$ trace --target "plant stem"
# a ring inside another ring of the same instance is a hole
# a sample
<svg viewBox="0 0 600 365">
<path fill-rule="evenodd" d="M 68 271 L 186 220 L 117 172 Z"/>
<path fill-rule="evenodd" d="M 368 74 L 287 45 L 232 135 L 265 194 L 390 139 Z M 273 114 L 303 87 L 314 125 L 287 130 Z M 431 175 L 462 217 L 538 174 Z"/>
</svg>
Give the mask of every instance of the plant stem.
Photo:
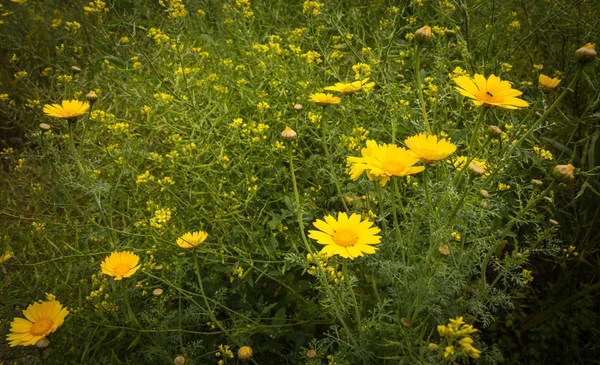
<svg viewBox="0 0 600 365">
<path fill-rule="evenodd" d="M 489 108 L 484 106 L 480 113 L 475 125 L 475 127 L 472 132 L 472 135 L 471 140 L 468 147 L 468 157 L 472 159 L 474 158 L 473 151 L 474 153 L 475 148 L 475 144 L 480 131 L 482 122 Z"/>
<path fill-rule="evenodd" d="M 318 268 L 320 273 L 319 279 L 331 302 L 332 307 L 338 320 L 339 320 L 347 335 L 352 341 L 357 348 L 358 344 L 348 326 L 345 322 L 342 314 L 336 303 L 335 298 L 331 290 L 324 270 L 314 251 L 308 241 L 304 231 L 305 231 L 302 215 L 302 208 L 298 191 L 294 168 L 292 149 L 290 142 L 287 146 L 290 159 L 290 167 L 297 210 L 297 219 L 300 230 L 302 240 L 306 249 L 311 255 L 315 264 Z"/>
<path fill-rule="evenodd" d="M 394 222 L 394 226 L 398 241 L 399 244 L 401 244 L 403 240 L 402 241 L 402 236 L 400 232 L 396 209 L 396 199 L 398 200 L 400 207 L 401 205 L 401 210 L 404 216 L 405 221 L 407 221 L 407 218 L 403 208 L 401 199 L 398 192 L 397 182 L 395 177 L 392 177 L 392 182 L 394 189 L 394 196 L 392 200 L 392 209 Z M 406 251 L 407 251 L 406 247 L 402 247 L 402 260 L 406 265 Z"/>
<path fill-rule="evenodd" d="M 447 223 L 447 226 L 451 225 L 458 211 L 463 204 L 464 201 L 473 184 L 474 177 L 469 176 L 469 180 L 464 190 L 462 195 L 457 203 L 453 209 L 453 210 Z"/>
<path fill-rule="evenodd" d="M 347 285 L 347 289 L 349 292 L 351 296 L 355 309 L 355 317 L 357 323 L 357 327 L 360 331 L 361 325 L 361 319 L 360 312 L 357 300 L 354 291 L 350 282 L 350 277 L 348 273 L 347 266 L 347 259 L 344 259 L 343 262 L 342 266 L 343 276 L 343 280 L 346 284 Z"/>
<path fill-rule="evenodd" d="M 194 258 L 195 269 L 197 276 L 198 285 L 200 290 L 200 293 L 204 301 L 206 308 L 206 310 L 213 323 L 223 331 L 227 336 L 231 338 L 229 333 L 218 320 L 214 314 L 213 310 L 210 306 L 204 290 L 201 277 L 200 270 L 197 259 L 196 250 L 191 253 Z"/>
<path fill-rule="evenodd" d="M 425 164 L 424 176 L 424 180 L 423 182 L 425 186 L 425 193 L 430 212 L 430 214 L 433 218 L 434 214 L 434 210 L 431 199 L 429 188 L 429 173 L 430 165 L 426 163 Z"/>
<path fill-rule="evenodd" d="M 427 134 L 432 135 L 432 130 L 429 123 L 427 115 L 423 93 L 421 81 L 420 68 L 420 59 L 421 45 L 417 44 L 416 48 L 415 57 L 415 78 L 417 90 L 419 96 L 421 109 L 427 133 Z"/>
<path fill-rule="evenodd" d="M 322 147 L 325 152 L 329 170 L 335 184 L 337 193 L 343 205 L 347 214 L 349 210 L 344 199 L 342 195 L 342 190 L 339 182 L 337 178 L 336 170 L 335 170 L 330 152 L 326 142 L 327 138 L 327 133 L 326 129 L 327 123 L 325 119 L 325 107 L 322 107 L 321 122 L 321 127 L 322 137 L 321 139 Z"/>
</svg>

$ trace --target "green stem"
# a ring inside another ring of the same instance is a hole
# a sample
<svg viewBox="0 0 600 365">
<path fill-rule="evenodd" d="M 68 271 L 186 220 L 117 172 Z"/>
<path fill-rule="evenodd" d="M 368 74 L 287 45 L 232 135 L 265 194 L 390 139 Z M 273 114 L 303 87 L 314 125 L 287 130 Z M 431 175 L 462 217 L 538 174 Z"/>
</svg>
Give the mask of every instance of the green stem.
<svg viewBox="0 0 600 365">
<path fill-rule="evenodd" d="M 468 147 L 468 157 L 472 159 L 474 158 L 473 151 L 474 153 L 475 148 L 475 144 L 477 141 L 478 136 L 480 131 L 482 122 L 489 108 L 484 106 L 480 113 L 475 125 L 475 127 L 472 132 L 472 135 L 471 140 Z"/>
<path fill-rule="evenodd" d="M 210 306 L 204 290 L 201 278 L 200 269 L 197 259 L 196 250 L 191 253 L 194 259 L 195 268 L 197 276 L 198 285 L 200 290 L 200 293 L 204 301 L 206 308 L 206 310 L 213 323 L 230 338 L 231 338 L 229 333 L 215 316 L 213 310 Z"/>
<path fill-rule="evenodd" d="M 415 64 L 415 78 L 417 89 L 420 101 L 423 118 L 426 128 L 427 134 L 431 135 L 432 131 L 428 120 L 423 93 L 421 81 L 420 68 L 420 53 L 422 48 L 420 44 L 416 45 Z"/>
<path fill-rule="evenodd" d="M 76 121 L 68 120 L 67 122 L 69 139 L 71 148 L 72 149 L 73 157 L 80 172 L 83 176 L 86 182 L 89 182 L 89 177 L 84 168 L 79 158 L 79 155 L 75 145 L 73 132 L 72 129 L 72 124 Z"/>
<path fill-rule="evenodd" d="M 424 180 L 423 182 L 425 186 L 425 193 L 427 202 L 429 207 L 430 213 L 430 214 L 433 218 L 434 214 L 434 210 L 431 199 L 429 188 L 429 173 L 430 165 L 426 163 L 425 165 L 424 176 Z"/>
<path fill-rule="evenodd" d="M 322 107 L 321 122 L 321 127 L 322 137 L 321 139 L 322 147 L 325 152 L 329 170 L 332 176 L 336 189 L 338 195 L 347 214 L 349 211 L 343 196 L 341 186 L 337 178 L 336 170 L 335 170 L 329 148 L 327 145 L 327 124 L 325 118 L 325 107 Z"/>
<path fill-rule="evenodd" d="M 394 190 L 394 196 L 392 200 L 392 209 L 394 222 L 394 226 L 398 241 L 398 244 L 402 244 L 403 240 L 400 231 L 398 219 L 396 209 L 396 200 L 398 200 L 400 207 L 401 205 L 401 210 L 404 216 L 405 221 L 408 221 L 405 213 L 403 207 L 401 199 L 398 192 L 397 182 L 395 177 L 392 177 L 392 182 Z M 402 260 L 406 265 L 406 253 L 407 249 L 406 247 L 402 247 Z"/>
<path fill-rule="evenodd" d="M 339 320 L 347 335 L 352 341 L 357 348 L 358 344 L 348 326 L 345 322 L 342 314 L 337 304 L 334 296 L 331 290 L 324 270 L 317 256 L 309 243 L 305 234 L 305 229 L 302 217 L 302 208 L 298 191 L 294 168 L 293 159 L 292 148 L 289 142 L 287 148 L 288 148 L 290 159 L 290 167 L 297 210 L 297 219 L 300 230 L 302 240 L 306 249 L 311 255 L 315 264 L 318 268 L 320 273 L 319 278 L 322 286 L 330 299 L 332 307 L 337 318 Z"/>
<path fill-rule="evenodd" d="M 474 178 L 470 176 L 467 185 L 466 185 L 462 195 L 457 203 L 453 209 L 453 210 L 447 223 L 447 227 L 451 225 L 458 211 L 463 204 L 465 199 L 473 184 L 473 182 Z"/>
<path fill-rule="evenodd" d="M 360 311 L 356 297 L 354 291 L 350 282 L 350 277 L 348 273 L 347 266 L 347 259 L 344 259 L 343 262 L 342 266 L 343 276 L 343 280 L 346 284 L 354 305 L 355 311 L 355 317 L 357 324 L 357 328 L 360 329 L 361 327 L 361 320 Z"/>
<path fill-rule="evenodd" d="M 379 216 L 382 223 L 383 228 L 384 232 L 388 233 L 387 232 L 387 222 L 384 218 L 384 214 L 383 199 L 383 195 L 380 183 L 377 180 L 373 183 L 375 184 L 375 188 L 377 192 L 379 201 L 378 200 L 379 212 Z"/>
</svg>

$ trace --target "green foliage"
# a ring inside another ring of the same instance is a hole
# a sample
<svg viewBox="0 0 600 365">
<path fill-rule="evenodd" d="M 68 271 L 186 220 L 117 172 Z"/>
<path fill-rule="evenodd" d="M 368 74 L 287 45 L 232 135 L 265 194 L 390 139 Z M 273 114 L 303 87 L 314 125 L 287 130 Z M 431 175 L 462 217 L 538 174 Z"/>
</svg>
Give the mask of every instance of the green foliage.
<svg viewBox="0 0 600 365">
<path fill-rule="evenodd" d="M 599 61 L 579 66 L 572 53 L 592 39 L 599 24 L 594 1 L 511 2 L 487 1 L 318 2 L 260 1 L 95 1 L 91 2 L 13 1 L 0 5 L 0 118 L 4 134 L 0 140 L 0 253 L 12 254 L 0 264 L 2 283 L 1 327 L 4 334 L 29 304 L 53 296 L 71 311 L 45 348 L 0 345 L 0 361 L 23 364 L 108 363 L 165 364 L 182 355 L 188 364 L 238 364 L 237 351 L 242 345 L 253 348 L 253 364 L 287 364 L 576 363 L 598 358 L 597 288 L 600 139 Z M 394 178 L 383 187 L 364 176 L 350 180 L 347 156 L 360 156 L 367 140 L 404 146 L 404 139 L 425 131 L 429 123 L 434 133 L 458 145 L 456 153 L 419 174 Z M 315 220 L 347 210 L 374 222 L 383 237 L 376 253 L 354 259 L 309 257 L 324 246 L 305 237 Z M 456 91 L 452 79 L 460 75 L 493 74 L 511 82 L 531 106 L 516 110 L 476 106 Z M 338 82 L 368 79 L 376 84 L 372 90 L 342 96 L 342 103 L 325 107 L 307 101 L 310 95 Z M 42 106 L 72 99 L 83 100 L 91 89 L 100 97 L 75 123 L 43 115 Z M 126 250 L 141 257 L 141 268 L 131 277 L 116 281 L 99 270 L 109 253 Z M 474 327 L 473 346 L 482 352 L 477 360 L 468 357 L 457 341 L 463 337 L 442 336 L 436 327 L 458 317 Z M 487 174 L 475 179 L 453 164 L 459 155 L 484 161 Z M 203 230 L 209 238 L 191 251 L 175 243 L 184 233 Z M 574 182 L 558 182 L 551 173 L 555 165 L 575 165 Z M 541 73 L 563 80 L 555 91 L 544 91 L 536 86 Z M 433 27 L 433 41 L 417 46 L 413 32 L 427 24 Z M 286 125 L 298 133 L 292 142 L 280 137 Z M 485 134 L 489 125 L 498 126 L 503 134 L 497 139 Z M 446 345 L 453 343 L 457 353 L 445 357 Z"/>
</svg>

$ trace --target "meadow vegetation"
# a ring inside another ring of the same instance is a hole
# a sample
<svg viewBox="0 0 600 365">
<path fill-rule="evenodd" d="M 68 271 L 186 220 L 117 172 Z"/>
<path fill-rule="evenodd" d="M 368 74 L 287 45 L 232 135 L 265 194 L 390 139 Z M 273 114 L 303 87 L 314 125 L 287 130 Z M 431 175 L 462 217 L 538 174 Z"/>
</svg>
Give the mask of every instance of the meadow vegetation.
<svg viewBox="0 0 600 365">
<path fill-rule="evenodd" d="M 310 1 L 258 0 L 53 1 L 11 0 L 0 3 L 0 225 L 0 362 L 7 364 L 481 364 L 586 363 L 600 356 L 599 304 L 600 180 L 600 68 L 594 45 L 600 38 L 600 3 L 596 0 L 499 1 L 495 0 Z"/>
</svg>

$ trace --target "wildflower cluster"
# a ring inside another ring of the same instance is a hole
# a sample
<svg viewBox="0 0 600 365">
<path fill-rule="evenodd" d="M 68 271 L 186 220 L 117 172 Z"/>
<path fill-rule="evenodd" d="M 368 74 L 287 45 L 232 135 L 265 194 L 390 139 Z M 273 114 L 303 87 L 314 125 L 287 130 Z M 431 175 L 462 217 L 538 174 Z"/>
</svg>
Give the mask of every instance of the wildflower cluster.
<svg viewBox="0 0 600 365">
<path fill-rule="evenodd" d="M 457 317 L 454 319 L 450 319 L 448 325 L 438 325 L 437 328 L 439 334 L 443 340 L 442 345 L 444 349 L 443 355 L 445 358 L 454 356 L 456 352 L 455 347 L 456 346 L 460 347 L 460 351 L 471 358 L 479 358 L 481 352 L 473 346 L 474 341 L 470 335 L 479 331 L 463 321 L 463 317 Z"/>
</svg>

